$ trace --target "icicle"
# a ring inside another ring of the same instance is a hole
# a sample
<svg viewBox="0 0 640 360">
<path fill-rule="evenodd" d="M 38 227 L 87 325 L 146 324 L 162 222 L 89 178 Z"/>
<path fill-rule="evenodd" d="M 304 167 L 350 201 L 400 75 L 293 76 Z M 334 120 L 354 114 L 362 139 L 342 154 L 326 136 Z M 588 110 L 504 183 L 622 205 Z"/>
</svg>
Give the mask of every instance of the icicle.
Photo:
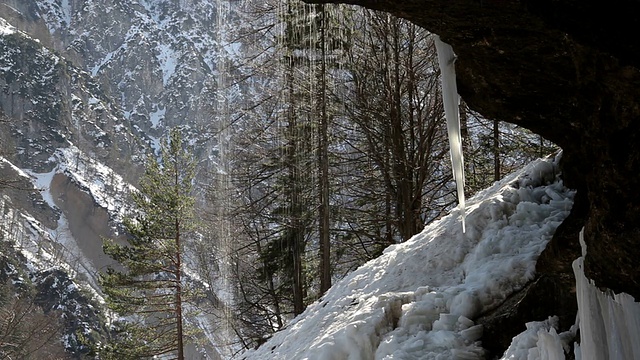
<svg viewBox="0 0 640 360">
<path fill-rule="evenodd" d="M 435 40 L 442 80 L 442 94 L 447 125 L 453 173 L 457 188 L 458 200 L 458 206 L 462 216 L 462 224 L 463 234 L 465 231 L 465 207 L 464 184 L 464 172 L 462 146 L 459 115 L 459 96 L 457 92 L 455 69 L 454 64 L 456 57 L 451 46 L 445 43 L 436 35 Z"/>
</svg>

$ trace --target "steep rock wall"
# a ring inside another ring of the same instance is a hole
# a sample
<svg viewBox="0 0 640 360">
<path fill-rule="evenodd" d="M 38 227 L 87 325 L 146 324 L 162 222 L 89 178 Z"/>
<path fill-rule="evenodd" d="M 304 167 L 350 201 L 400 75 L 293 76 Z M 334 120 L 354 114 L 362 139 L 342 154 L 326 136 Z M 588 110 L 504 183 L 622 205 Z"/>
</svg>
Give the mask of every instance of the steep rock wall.
<svg viewBox="0 0 640 360">
<path fill-rule="evenodd" d="M 113 233 L 111 229 L 109 213 L 103 208 L 97 205 L 93 199 L 88 193 L 77 186 L 70 178 L 63 174 L 56 174 L 52 180 L 50 190 L 56 206 L 60 209 L 67 219 L 69 228 L 85 258 L 90 261 L 95 269 L 102 270 L 109 266 L 115 266 L 115 261 L 105 254 L 102 249 L 103 238 L 108 237 L 112 237 Z"/>
</svg>

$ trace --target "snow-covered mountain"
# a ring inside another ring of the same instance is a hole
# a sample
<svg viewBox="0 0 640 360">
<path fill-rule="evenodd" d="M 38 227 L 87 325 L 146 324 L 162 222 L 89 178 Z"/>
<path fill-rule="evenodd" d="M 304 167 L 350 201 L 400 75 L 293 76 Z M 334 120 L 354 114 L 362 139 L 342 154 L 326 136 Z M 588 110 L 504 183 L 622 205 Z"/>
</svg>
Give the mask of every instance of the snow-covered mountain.
<svg viewBox="0 0 640 360">
<path fill-rule="evenodd" d="M 216 123 L 222 120 L 214 117 L 218 87 L 217 64 L 221 50 L 227 65 L 235 45 L 221 42 L 223 34 L 217 20 L 233 18 L 229 3 L 210 1 L 151 1 L 34 0 L 26 1 L 0 0 L 0 170 L 10 185 L 2 188 L 4 214 L 13 214 L 4 221 L 30 230 L 37 224 L 39 234 L 35 244 L 45 241 L 57 249 L 54 262 L 48 264 L 92 290 L 97 296 L 96 272 L 113 263 L 102 251 L 102 237 L 121 237 L 119 223 L 129 203 L 128 194 L 137 182 L 145 158 L 157 150 L 160 140 L 172 127 L 180 126 L 189 143 L 195 146 L 200 171 L 205 174 L 216 166 Z M 35 248 L 21 247 L 23 255 L 35 261 L 41 256 L 39 244 Z M 15 232 L 3 232 L 3 238 L 19 245 L 28 231 L 22 231 L 18 237 Z M 192 353 L 192 358 L 220 356 L 206 344 L 199 355 Z M 225 95 L 233 90 L 226 86 Z M 70 347 L 71 352 L 81 351 Z"/>
<path fill-rule="evenodd" d="M 212 75 L 216 69 L 217 43 L 218 31 L 216 25 L 217 10 L 216 1 L 155 1 L 147 0 L 126 2 L 118 1 L 48 1 L 36 1 L 51 34 L 54 48 L 72 58 L 100 82 L 111 97 L 118 100 L 126 118 L 134 120 L 144 131 L 157 135 L 164 126 L 187 125 L 206 127 L 211 119 L 210 108 L 215 89 L 215 79 Z"/>
</svg>

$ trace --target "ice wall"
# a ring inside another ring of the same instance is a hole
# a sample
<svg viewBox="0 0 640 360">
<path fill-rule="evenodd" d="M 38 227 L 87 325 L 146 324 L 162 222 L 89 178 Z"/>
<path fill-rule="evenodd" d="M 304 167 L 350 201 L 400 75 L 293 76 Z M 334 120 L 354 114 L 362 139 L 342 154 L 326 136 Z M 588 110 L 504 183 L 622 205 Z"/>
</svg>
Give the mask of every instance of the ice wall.
<svg viewBox="0 0 640 360">
<path fill-rule="evenodd" d="M 640 359 L 640 303 L 636 302 L 633 297 L 625 293 L 615 294 L 602 291 L 590 280 L 584 275 L 584 257 L 587 253 L 582 231 L 580 239 L 584 255 L 573 262 L 573 268 L 576 279 L 576 288 L 580 329 L 580 345 L 576 355 L 583 360 L 617 360 Z"/>
</svg>

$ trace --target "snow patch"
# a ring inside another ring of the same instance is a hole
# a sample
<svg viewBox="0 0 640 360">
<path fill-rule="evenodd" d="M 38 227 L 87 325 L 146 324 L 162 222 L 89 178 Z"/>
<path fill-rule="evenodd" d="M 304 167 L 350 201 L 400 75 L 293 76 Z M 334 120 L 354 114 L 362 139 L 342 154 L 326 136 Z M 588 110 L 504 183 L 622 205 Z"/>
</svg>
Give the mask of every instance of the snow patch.
<svg viewBox="0 0 640 360">
<path fill-rule="evenodd" d="M 160 64 L 163 75 L 163 85 L 167 86 L 169 80 L 173 75 L 175 73 L 178 62 L 180 55 L 180 53 L 176 51 L 168 44 L 159 44 L 156 48 L 158 52 L 157 58 Z"/>
<path fill-rule="evenodd" d="M 64 28 L 70 28 L 73 13 L 71 4 L 69 0 L 40 0 L 38 4 L 41 10 L 40 14 L 43 18 L 49 31 L 51 34 Z"/>
<path fill-rule="evenodd" d="M 0 157 L 0 162 L 9 166 L 20 176 L 30 179 L 31 178 L 29 174 L 28 174 L 24 171 L 16 166 L 11 162 L 5 158 L 1 156 Z"/>
<path fill-rule="evenodd" d="M 91 69 L 91 73 L 92 77 L 95 77 L 101 69 L 103 67 L 110 62 L 113 58 L 115 54 L 116 54 L 123 49 L 126 48 L 126 42 L 117 49 L 111 52 L 110 52 L 102 59 L 100 63 L 95 66 Z"/>
<path fill-rule="evenodd" d="M 43 198 L 49 206 L 53 209 L 57 208 L 55 204 L 52 196 L 50 190 L 50 184 L 56 171 L 55 169 L 47 173 L 36 173 L 31 170 L 25 170 L 34 180 L 34 184 L 40 191 Z"/>
<path fill-rule="evenodd" d="M 72 11 L 71 6 L 69 0 L 62 0 L 61 3 L 61 7 L 62 19 L 66 24 L 67 27 L 70 27 L 72 19 Z"/>
<path fill-rule="evenodd" d="M 156 137 L 149 135 L 148 136 L 150 140 L 150 145 L 154 152 L 154 154 L 160 155 L 161 143 L 161 137 Z"/>
<path fill-rule="evenodd" d="M 7 36 L 5 35 L 9 35 L 15 33 L 15 27 L 11 26 L 7 21 L 1 18 L 0 19 L 0 35 Z"/>
<path fill-rule="evenodd" d="M 161 109 L 157 106 L 157 110 L 150 113 L 149 116 L 150 120 L 152 124 L 152 128 L 157 128 L 158 124 L 159 125 L 160 121 L 164 119 L 166 112 L 166 107 Z"/>
<path fill-rule="evenodd" d="M 126 196 L 114 196 L 114 194 L 124 194 L 136 191 L 135 187 L 123 180 L 121 176 L 105 165 L 91 158 L 74 146 L 57 149 L 56 154 L 59 160 L 58 171 L 63 173 L 70 177 L 80 186 L 86 189 L 99 206 L 103 207 L 120 221 L 130 207 L 125 201 Z"/>
</svg>

